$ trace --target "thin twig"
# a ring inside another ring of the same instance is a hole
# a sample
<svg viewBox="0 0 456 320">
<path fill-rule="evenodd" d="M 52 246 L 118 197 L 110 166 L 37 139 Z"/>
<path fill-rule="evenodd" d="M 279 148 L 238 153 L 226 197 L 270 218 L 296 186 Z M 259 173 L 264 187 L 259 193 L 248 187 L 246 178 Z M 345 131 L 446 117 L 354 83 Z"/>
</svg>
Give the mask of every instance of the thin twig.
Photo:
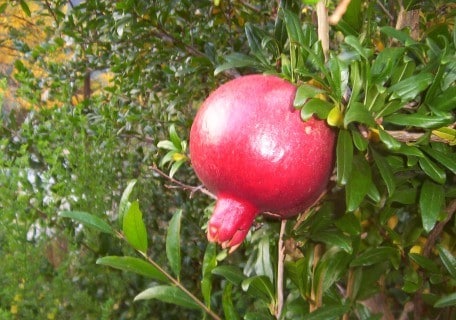
<svg viewBox="0 0 456 320">
<path fill-rule="evenodd" d="M 391 21 L 394 21 L 394 17 L 387 9 L 380 0 L 377 0 L 377 3 L 384 12 L 388 17 Z"/>
<path fill-rule="evenodd" d="M 199 191 L 214 199 L 217 199 L 216 195 L 212 193 L 201 185 L 199 186 L 193 186 L 183 183 L 182 182 L 171 177 L 167 174 L 159 169 L 154 163 L 151 167 L 152 170 L 160 175 L 164 177 L 179 187 L 179 188 L 190 191 L 190 198 L 192 197 L 194 193 Z M 168 187 L 173 188 L 173 185 Z"/>
<path fill-rule="evenodd" d="M 284 238 L 286 227 L 287 220 L 282 218 L 281 223 L 278 244 L 278 253 L 277 276 L 277 296 L 276 315 L 276 319 L 280 319 L 283 307 L 284 299 L 284 286 L 283 288 L 284 280 L 283 278 L 284 274 L 284 267 L 285 251 Z"/>
</svg>

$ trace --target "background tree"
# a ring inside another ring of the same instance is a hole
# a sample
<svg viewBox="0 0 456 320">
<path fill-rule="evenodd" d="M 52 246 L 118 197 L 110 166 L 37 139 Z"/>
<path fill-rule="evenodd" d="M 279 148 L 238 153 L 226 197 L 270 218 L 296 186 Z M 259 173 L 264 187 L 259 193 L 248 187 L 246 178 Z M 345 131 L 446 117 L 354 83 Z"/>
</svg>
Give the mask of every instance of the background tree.
<svg viewBox="0 0 456 320">
<path fill-rule="evenodd" d="M 0 4 L 1 95 L 2 109 L 0 144 L 0 207 L 3 218 L 0 223 L 1 278 L 0 315 L 2 319 L 68 318 L 75 319 L 116 319 L 185 318 L 268 319 L 382 318 L 453 318 L 455 314 L 455 153 L 456 132 L 454 125 L 456 63 L 455 56 L 454 4 L 443 1 L 346 1 L 325 3 L 330 17 L 326 20 L 325 7 L 312 1 L 119 1 L 11 1 Z M 315 113 L 339 130 L 334 178 L 323 201 L 306 214 L 287 222 L 284 232 L 285 270 L 276 270 L 281 257 L 279 244 L 280 222 L 260 218 L 243 246 L 231 255 L 207 243 L 204 228 L 214 200 L 200 192 L 188 159 L 186 142 L 194 114 L 205 97 L 220 84 L 239 75 L 260 72 L 276 73 L 299 86 L 295 104 L 304 119 Z M 132 231 L 131 222 L 145 226 Z M 154 300 L 133 302 L 134 297 Z M 178 308 L 162 301 L 180 304 Z"/>
</svg>

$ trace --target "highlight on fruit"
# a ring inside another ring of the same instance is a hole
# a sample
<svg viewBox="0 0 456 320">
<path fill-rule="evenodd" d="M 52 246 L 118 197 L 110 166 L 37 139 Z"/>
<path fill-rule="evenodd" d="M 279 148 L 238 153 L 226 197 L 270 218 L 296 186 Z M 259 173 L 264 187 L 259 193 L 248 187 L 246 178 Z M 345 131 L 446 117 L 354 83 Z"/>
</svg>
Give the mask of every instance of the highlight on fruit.
<svg viewBox="0 0 456 320">
<path fill-rule="evenodd" d="M 335 133 L 325 122 L 314 117 L 302 122 L 299 111 L 292 107 L 297 88 L 288 81 L 272 75 L 250 75 L 237 78 L 226 83 L 210 94 L 197 113 L 190 132 L 190 152 L 192 165 L 198 177 L 207 188 L 217 196 L 216 206 L 208 224 L 207 235 L 209 241 L 215 242 L 233 251 L 242 243 L 255 219 L 260 213 L 269 212 L 283 219 L 287 219 L 309 208 L 325 190 L 333 168 Z"/>
</svg>

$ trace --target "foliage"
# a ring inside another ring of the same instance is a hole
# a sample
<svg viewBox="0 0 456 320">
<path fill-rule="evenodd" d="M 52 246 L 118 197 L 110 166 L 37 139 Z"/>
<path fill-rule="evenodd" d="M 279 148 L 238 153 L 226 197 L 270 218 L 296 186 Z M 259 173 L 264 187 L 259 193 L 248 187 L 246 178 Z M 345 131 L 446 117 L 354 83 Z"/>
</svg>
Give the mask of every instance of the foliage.
<svg viewBox="0 0 456 320">
<path fill-rule="evenodd" d="M 443 1 L 402 1 L 370 1 L 352 0 L 343 18 L 330 29 L 330 50 L 326 53 L 313 19 L 315 1 L 208 1 L 52 1 L 15 1 L 0 5 L 1 33 L 7 32 L 10 40 L 0 43 L 0 50 L 14 50 L 14 72 L 2 72 L 0 100 L 3 104 L 0 123 L 0 206 L 3 218 L 0 224 L 1 275 L 0 318 L 22 318 L 120 319 L 181 318 L 184 311 L 187 319 L 213 318 L 240 319 L 368 319 L 405 317 L 451 319 L 455 314 L 456 259 L 455 254 L 456 169 L 455 86 L 456 75 L 454 5 Z M 201 193 L 190 165 L 186 139 L 195 111 L 210 91 L 233 76 L 254 72 L 274 73 L 296 84 L 295 108 L 304 120 L 314 115 L 325 120 L 338 131 L 334 177 L 322 201 L 303 215 L 286 222 L 284 236 L 285 271 L 279 269 L 281 222 L 261 217 L 241 248 L 229 255 L 205 240 L 204 229 L 213 201 Z M 420 25 L 402 29 L 394 27 L 396 22 L 416 10 Z M 39 31 L 33 36 L 25 31 L 24 23 Z M 328 3 L 331 13 L 338 3 Z M 6 24 L 11 15 L 19 19 Z"/>
</svg>

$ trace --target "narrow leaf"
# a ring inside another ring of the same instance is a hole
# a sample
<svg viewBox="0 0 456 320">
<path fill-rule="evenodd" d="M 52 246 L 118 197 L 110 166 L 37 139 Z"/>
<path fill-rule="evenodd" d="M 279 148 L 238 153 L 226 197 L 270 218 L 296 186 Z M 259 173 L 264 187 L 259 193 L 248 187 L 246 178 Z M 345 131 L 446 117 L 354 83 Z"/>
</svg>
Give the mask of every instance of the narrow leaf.
<svg viewBox="0 0 456 320">
<path fill-rule="evenodd" d="M 140 210 L 138 201 L 134 201 L 130 206 L 128 210 L 125 214 L 123 220 L 123 232 L 128 243 L 134 248 L 142 252 L 146 252 L 148 247 L 147 234 L 146 228 L 144 223 L 142 219 L 142 213 Z"/>
<path fill-rule="evenodd" d="M 298 87 L 296 93 L 295 98 L 293 103 L 294 107 L 302 107 L 306 102 L 309 98 L 313 98 L 319 94 L 323 93 L 325 91 L 321 89 L 311 85 L 304 83 Z"/>
<path fill-rule="evenodd" d="M 225 317 L 226 320 L 237 320 L 240 318 L 239 317 L 237 313 L 233 304 L 232 297 L 232 283 L 227 283 L 223 291 L 222 296 L 222 305 Z"/>
<path fill-rule="evenodd" d="M 353 250 L 351 241 L 350 237 L 347 236 L 341 233 L 336 230 L 330 230 L 326 231 L 320 232 L 311 235 L 311 240 L 322 242 L 330 246 L 334 246 L 341 249 L 346 252 L 351 254 Z"/>
<path fill-rule="evenodd" d="M 416 75 L 409 77 L 395 84 L 388 88 L 387 92 L 391 94 L 391 98 L 394 99 L 400 98 L 403 101 L 408 101 L 415 98 L 418 94 L 425 90 L 432 82 L 434 77 L 431 73 L 421 73 Z"/>
<path fill-rule="evenodd" d="M 348 211 L 352 211 L 356 210 L 370 189 L 372 182 L 371 170 L 366 160 L 363 157 L 360 156 L 353 158 L 353 167 L 349 178 L 346 185 L 346 203 Z"/>
<path fill-rule="evenodd" d="M 242 289 L 250 294 L 254 297 L 264 300 L 265 302 L 270 303 L 274 301 L 274 291 L 273 286 L 271 282 L 267 276 L 255 276 L 245 279 L 242 283 Z"/>
<path fill-rule="evenodd" d="M 316 98 L 310 98 L 304 105 L 301 110 L 301 118 L 305 121 L 309 119 L 315 114 L 316 114 L 318 118 L 322 119 L 326 119 L 327 118 L 329 113 L 334 106 L 334 104 L 330 102 Z"/>
<path fill-rule="evenodd" d="M 324 308 L 320 308 L 313 312 L 303 316 L 301 320 L 330 320 L 334 319 L 334 320 L 338 319 L 349 310 L 349 306 L 347 305 L 338 305 L 334 306 L 325 306 Z"/>
<path fill-rule="evenodd" d="M 427 157 L 423 157 L 419 159 L 419 164 L 420 166 L 426 174 L 436 182 L 442 184 L 444 183 L 446 179 L 446 175 L 445 171 Z"/>
<path fill-rule="evenodd" d="M 120 270 L 137 273 L 137 274 L 160 281 L 165 282 L 169 282 L 168 278 L 159 270 L 149 263 L 141 259 L 135 257 L 123 256 L 108 256 L 100 258 L 95 262 L 98 264 L 112 267 Z"/>
<path fill-rule="evenodd" d="M 367 109 L 364 104 L 363 104 L 359 102 L 354 102 L 350 103 L 344 117 L 344 127 L 347 127 L 350 123 L 355 122 L 362 123 L 372 127 L 376 127 L 376 123 L 372 115 Z"/>
<path fill-rule="evenodd" d="M 437 247 L 438 249 L 440 258 L 443 264 L 451 276 L 455 279 L 456 279 L 456 257 L 448 250 L 439 244 Z"/>
<path fill-rule="evenodd" d="M 100 218 L 91 214 L 86 212 L 76 211 L 64 211 L 60 213 L 61 217 L 69 218 L 74 220 L 90 228 L 92 228 L 105 233 L 114 234 L 114 233 L 110 225 Z"/>
<path fill-rule="evenodd" d="M 456 292 L 442 297 L 435 302 L 434 307 L 439 308 L 443 308 L 452 306 L 456 306 Z"/>
<path fill-rule="evenodd" d="M 456 159 L 453 153 L 445 153 L 435 149 L 433 149 L 429 147 L 422 147 L 421 149 L 426 152 L 427 156 L 428 155 L 444 166 L 448 169 L 454 174 L 456 174 Z"/>
<path fill-rule="evenodd" d="M 392 196 L 395 190 L 396 184 L 395 186 L 395 181 L 393 172 L 386 159 L 373 149 L 372 148 L 372 153 L 375 163 L 384 182 L 388 191 L 388 195 Z"/>
<path fill-rule="evenodd" d="M 129 207 L 131 203 L 130 204 L 129 198 L 132 191 L 137 181 L 138 180 L 134 179 L 130 181 L 129 182 L 122 195 L 119 204 L 119 222 L 123 222 L 123 218 Z"/>
<path fill-rule="evenodd" d="M 213 274 L 218 275 L 223 277 L 230 282 L 236 285 L 240 285 L 241 283 L 246 277 L 238 268 L 234 266 L 225 265 L 223 266 L 219 266 L 215 267 L 212 271 Z"/>
<path fill-rule="evenodd" d="M 170 140 L 174 146 L 176 150 L 181 150 L 181 140 L 178 135 L 174 124 L 172 124 L 169 128 L 169 132 Z"/>
<path fill-rule="evenodd" d="M 211 298 L 212 290 L 212 271 L 217 265 L 217 256 L 216 247 L 214 243 L 209 243 L 206 248 L 203 260 L 202 270 L 202 274 L 201 289 L 204 300 L 207 306 L 210 307 Z"/>
<path fill-rule="evenodd" d="M 181 257 L 180 238 L 180 234 L 182 214 L 182 210 L 178 210 L 173 216 L 170 221 L 169 224 L 166 237 L 166 253 L 168 262 L 176 277 L 179 279 L 180 275 L 181 267 Z"/>
<path fill-rule="evenodd" d="M 419 204 L 420 210 L 423 226 L 426 232 L 430 232 L 433 228 L 436 222 L 443 207 L 444 203 L 444 190 L 442 185 L 426 180 L 423 184 L 421 189 L 420 196 Z"/>
<path fill-rule="evenodd" d="M 31 17 L 31 12 L 29 7 L 26 1 L 25 0 L 21 0 L 20 3 L 20 5 L 24 13 L 29 17 Z"/>
<path fill-rule="evenodd" d="M 350 266 L 354 267 L 359 266 L 368 266 L 387 261 L 393 259 L 398 258 L 399 254 L 396 248 L 390 247 L 378 247 L 376 248 L 372 247 L 369 248 L 358 256 L 351 262 Z"/>
<path fill-rule="evenodd" d="M 176 287 L 166 285 L 154 286 L 156 287 L 149 288 L 138 294 L 134 299 L 134 301 L 141 300 L 156 299 L 160 301 L 177 305 L 187 308 L 194 309 L 200 309 L 201 307 L 193 300 L 186 294 L 180 289 Z"/>
<path fill-rule="evenodd" d="M 385 122 L 397 125 L 408 126 L 433 129 L 441 127 L 452 123 L 453 117 L 449 115 L 427 115 L 415 113 L 413 114 L 393 114 L 384 118 Z"/>
<path fill-rule="evenodd" d="M 378 129 L 380 141 L 381 140 L 389 150 L 399 150 L 401 147 L 401 143 L 398 141 L 387 132 L 386 131 L 382 129 Z"/>
<path fill-rule="evenodd" d="M 351 136 L 349 131 L 345 130 L 340 130 L 338 137 L 336 150 L 337 164 L 337 179 L 338 183 L 343 185 L 346 184 L 351 173 L 353 156 L 353 145 Z"/>
</svg>

